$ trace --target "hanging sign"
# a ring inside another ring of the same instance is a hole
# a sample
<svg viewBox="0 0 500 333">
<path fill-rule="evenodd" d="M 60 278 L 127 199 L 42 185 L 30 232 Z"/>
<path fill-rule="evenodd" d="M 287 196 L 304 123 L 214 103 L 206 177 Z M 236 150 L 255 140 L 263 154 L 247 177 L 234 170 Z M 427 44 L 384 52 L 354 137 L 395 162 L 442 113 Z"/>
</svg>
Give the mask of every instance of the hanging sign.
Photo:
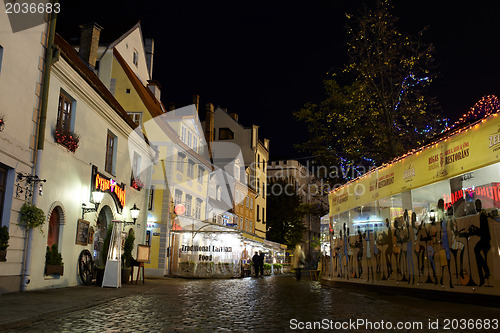
<svg viewBox="0 0 500 333">
<path fill-rule="evenodd" d="M 115 202 L 118 212 L 120 213 L 125 205 L 126 191 L 125 184 L 120 182 L 120 184 L 113 179 L 106 176 L 98 172 L 97 166 L 93 166 L 92 169 L 91 190 L 99 190 L 103 192 L 109 193 Z"/>
</svg>

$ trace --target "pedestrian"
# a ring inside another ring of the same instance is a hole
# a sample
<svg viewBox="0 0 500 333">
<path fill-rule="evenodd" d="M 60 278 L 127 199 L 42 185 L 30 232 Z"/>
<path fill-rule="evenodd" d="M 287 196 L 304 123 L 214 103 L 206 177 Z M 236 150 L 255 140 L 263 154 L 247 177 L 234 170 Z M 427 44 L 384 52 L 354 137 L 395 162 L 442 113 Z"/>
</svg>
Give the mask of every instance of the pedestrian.
<svg viewBox="0 0 500 333">
<path fill-rule="evenodd" d="M 259 276 L 260 266 L 259 261 L 260 263 L 260 257 L 257 251 L 255 251 L 255 253 L 253 257 L 252 256 L 252 261 L 254 266 L 254 270 L 255 276 L 257 279 Z"/>
<path fill-rule="evenodd" d="M 259 251 L 259 256 L 260 272 L 261 278 L 263 278 L 264 274 L 264 268 L 265 254 L 261 251 Z"/>
<path fill-rule="evenodd" d="M 301 277 L 301 269 L 304 268 L 305 264 L 305 255 L 302 249 L 301 245 L 297 245 L 294 251 L 294 256 L 293 261 L 294 259 L 293 265 L 295 272 L 297 281 L 300 281 Z"/>
</svg>

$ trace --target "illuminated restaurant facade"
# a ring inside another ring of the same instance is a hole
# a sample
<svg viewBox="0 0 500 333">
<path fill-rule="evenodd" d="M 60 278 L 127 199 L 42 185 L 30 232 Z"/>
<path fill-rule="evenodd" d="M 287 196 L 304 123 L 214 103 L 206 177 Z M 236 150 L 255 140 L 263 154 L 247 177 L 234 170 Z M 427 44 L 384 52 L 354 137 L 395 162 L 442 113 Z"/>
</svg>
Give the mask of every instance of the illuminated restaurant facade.
<svg viewBox="0 0 500 333">
<path fill-rule="evenodd" d="M 328 236 L 322 239 L 328 242 L 323 279 L 327 281 L 344 281 L 392 286 L 471 293 L 500 294 L 500 219 L 497 214 L 500 203 L 500 120 L 496 111 L 466 126 L 446 132 L 441 138 L 428 145 L 410 152 L 336 189 L 329 194 L 330 203 Z"/>
</svg>

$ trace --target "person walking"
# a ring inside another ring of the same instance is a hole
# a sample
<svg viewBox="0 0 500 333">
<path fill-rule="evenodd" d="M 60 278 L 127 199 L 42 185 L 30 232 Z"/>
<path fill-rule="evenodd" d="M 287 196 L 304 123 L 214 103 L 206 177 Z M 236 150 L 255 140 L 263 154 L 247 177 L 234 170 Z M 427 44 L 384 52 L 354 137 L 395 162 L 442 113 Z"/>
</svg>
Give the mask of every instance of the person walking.
<svg viewBox="0 0 500 333">
<path fill-rule="evenodd" d="M 255 277 L 257 278 L 259 277 L 260 265 L 260 257 L 257 251 L 255 251 L 255 253 L 253 257 L 252 256 L 252 260 L 254 268 Z"/>
<path fill-rule="evenodd" d="M 303 250 L 302 249 L 301 245 L 297 245 L 294 251 L 294 256 L 293 261 L 294 259 L 293 265 L 295 272 L 297 281 L 300 281 L 301 277 L 301 269 L 304 268 L 305 262 L 305 255 Z"/>
<path fill-rule="evenodd" d="M 262 279 L 264 276 L 264 268 L 265 254 L 261 251 L 259 251 L 259 259 L 260 271 L 260 275 Z"/>
</svg>

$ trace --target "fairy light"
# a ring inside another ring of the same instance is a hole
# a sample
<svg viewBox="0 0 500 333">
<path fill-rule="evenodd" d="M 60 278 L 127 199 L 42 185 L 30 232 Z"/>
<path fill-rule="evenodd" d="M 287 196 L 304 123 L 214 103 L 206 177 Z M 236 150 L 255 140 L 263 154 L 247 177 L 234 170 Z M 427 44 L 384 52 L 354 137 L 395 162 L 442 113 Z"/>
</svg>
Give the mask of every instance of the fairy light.
<svg viewBox="0 0 500 333">
<path fill-rule="evenodd" d="M 451 126 L 442 131 L 441 134 L 448 132 L 447 135 L 437 140 L 419 148 L 415 148 L 408 152 L 400 156 L 395 158 L 391 161 L 380 166 L 364 174 L 363 177 L 370 175 L 377 170 L 381 171 L 385 169 L 385 167 L 390 166 L 402 160 L 410 155 L 418 155 L 428 149 L 438 147 L 439 143 L 448 141 L 453 136 L 463 133 L 467 133 L 469 130 L 478 128 L 480 124 L 486 122 L 488 117 L 496 117 L 500 111 L 500 103 L 495 95 L 489 95 L 484 97 L 479 101 L 465 114 Z M 356 179 L 351 179 L 345 184 L 330 192 L 332 194 L 345 188 L 353 183 Z M 466 121 L 477 120 L 464 128 L 458 128 L 454 131 L 453 128 L 464 123 Z"/>
</svg>

